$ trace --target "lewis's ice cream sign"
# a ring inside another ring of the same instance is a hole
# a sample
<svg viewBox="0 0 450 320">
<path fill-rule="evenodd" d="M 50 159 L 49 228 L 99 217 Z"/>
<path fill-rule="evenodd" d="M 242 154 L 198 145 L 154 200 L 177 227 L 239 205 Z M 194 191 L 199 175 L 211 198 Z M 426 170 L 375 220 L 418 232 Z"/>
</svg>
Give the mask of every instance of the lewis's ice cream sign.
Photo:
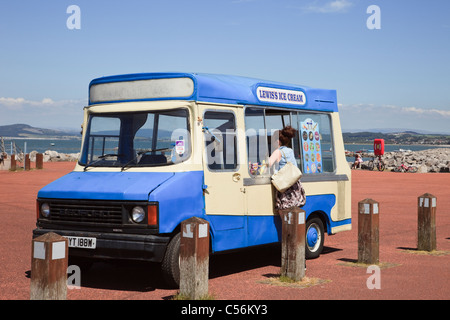
<svg viewBox="0 0 450 320">
<path fill-rule="evenodd" d="M 257 97 L 260 101 L 267 102 L 289 104 L 302 105 L 306 105 L 306 97 L 304 93 L 305 92 L 294 90 L 281 89 L 275 88 L 265 87 L 259 86 L 256 90 Z"/>
</svg>

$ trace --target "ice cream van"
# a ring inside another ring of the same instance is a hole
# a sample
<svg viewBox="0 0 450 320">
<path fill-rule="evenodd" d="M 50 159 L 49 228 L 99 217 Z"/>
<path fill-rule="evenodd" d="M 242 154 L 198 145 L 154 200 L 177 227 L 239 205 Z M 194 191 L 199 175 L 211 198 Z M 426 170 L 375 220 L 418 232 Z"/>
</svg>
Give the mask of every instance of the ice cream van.
<svg viewBox="0 0 450 320">
<path fill-rule="evenodd" d="M 177 285 L 179 278 L 180 223 L 188 218 L 199 217 L 210 223 L 211 253 L 276 243 L 281 240 L 281 220 L 274 206 L 275 190 L 271 183 L 272 168 L 267 168 L 268 159 L 275 146 L 273 133 L 289 124 L 298 131 L 292 142 L 297 163 L 303 174 L 301 180 L 307 195 L 303 209 L 306 213 L 306 258 L 317 258 L 322 251 L 325 236 L 351 229 L 351 173 L 345 155 L 335 91 L 237 76 L 191 73 L 144 73 L 103 77 L 92 80 L 89 86 L 89 103 L 84 109 L 81 155 L 73 171 L 41 189 L 37 196 L 37 228 L 32 232 L 35 237 L 51 231 L 69 238 L 69 257 L 93 261 L 97 259 L 122 259 L 161 262 L 162 273 L 169 284 Z"/>
</svg>

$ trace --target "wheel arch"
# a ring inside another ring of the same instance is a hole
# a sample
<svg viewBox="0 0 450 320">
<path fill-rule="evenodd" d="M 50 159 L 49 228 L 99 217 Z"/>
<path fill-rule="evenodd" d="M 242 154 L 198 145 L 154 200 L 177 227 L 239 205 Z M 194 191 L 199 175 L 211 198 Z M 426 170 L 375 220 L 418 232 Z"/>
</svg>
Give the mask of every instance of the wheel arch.
<svg viewBox="0 0 450 320">
<path fill-rule="evenodd" d="M 326 213 L 320 210 L 316 210 L 308 215 L 305 222 L 316 217 L 320 218 L 321 222 L 322 221 L 324 228 L 324 232 L 328 234 L 329 234 L 329 230 L 331 230 L 330 224 L 329 217 Z"/>
</svg>

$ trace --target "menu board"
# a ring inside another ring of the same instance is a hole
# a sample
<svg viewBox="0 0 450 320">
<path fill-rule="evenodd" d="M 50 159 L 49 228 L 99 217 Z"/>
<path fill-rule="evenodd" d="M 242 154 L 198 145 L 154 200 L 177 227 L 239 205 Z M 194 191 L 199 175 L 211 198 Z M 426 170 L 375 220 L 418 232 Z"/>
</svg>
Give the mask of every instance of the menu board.
<svg viewBox="0 0 450 320">
<path fill-rule="evenodd" d="M 322 173 L 322 160 L 320 128 L 318 123 L 309 118 L 302 122 L 301 123 L 302 151 L 303 153 L 303 167 L 304 173 L 311 174 Z"/>
</svg>

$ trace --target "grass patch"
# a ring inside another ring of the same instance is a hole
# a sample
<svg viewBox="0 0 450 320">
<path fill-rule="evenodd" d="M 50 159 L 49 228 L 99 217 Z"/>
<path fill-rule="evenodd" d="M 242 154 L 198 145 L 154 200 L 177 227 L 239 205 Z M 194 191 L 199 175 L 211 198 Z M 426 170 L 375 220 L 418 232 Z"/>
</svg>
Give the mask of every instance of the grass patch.
<svg viewBox="0 0 450 320">
<path fill-rule="evenodd" d="M 278 275 L 269 275 L 266 280 L 258 281 L 260 283 L 278 286 L 294 288 L 298 288 L 302 289 L 330 282 L 332 281 L 330 280 L 315 278 L 305 277 L 300 281 L 295 281 L 289 277 Z"/>
<path fill-rule="evenodd" d="M 356 260 L 354 261 L 347 261 L 339 263 L 338 264 L 338 265 L 352 267 L 367 268 L 372 265 L 376 265 L 377 266 L 381 269 L 385 269 L 394 267 L 398 266 L 402 265 L 401 264 L 386 262 L 384 262 L 376 264 L 371 264 L 361 263 Z"/>
<path fill-rule="evenodd" d="M 190 297 L 186 295 L 182 294 L 179 293 L 181 292 L 176 292 L 178 293 L 174 295 L 171 300 L 195 300 Z M 213 295 L 209 294 L 208 294 L 196 300 L 215 300 L 215 298 Z"/>
<path fill-rule="evenodd" d="M 450 253 L 450 251 L 446 250 L 440 250 L 426 251 L 414 249 L 402 249 L 402 251 L 411 254 L 421 255 L 436 256 L 442 256 L 449 255 Z"/>
</svg>

